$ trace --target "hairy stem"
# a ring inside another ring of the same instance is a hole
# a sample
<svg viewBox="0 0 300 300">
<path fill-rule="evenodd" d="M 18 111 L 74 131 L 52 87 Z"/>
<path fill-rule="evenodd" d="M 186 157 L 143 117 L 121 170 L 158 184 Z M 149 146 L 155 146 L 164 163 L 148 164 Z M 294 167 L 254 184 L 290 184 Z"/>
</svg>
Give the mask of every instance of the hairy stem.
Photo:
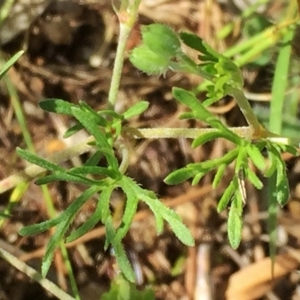
<svg viewBox="0 0 300 300">
<path fill-rule="evenodd" d="M 110 88 L 108 97 L 108 101 L 110 108 L 114 108 L 116 103 L 118 94 L 124 61 L 125 54 L 127 42 L 131 31 L 137 19 L 138 12 L 138 8 L 141 0 L 135 0 L 131 1 L 122 1 L 120 10 L 115 9 L 119 19 L 119 30 L 120 28 L 119 34 L 118 43 L 115 60 L 114 61 L 114 66 L 112 75 Z"/>
<path fill-rule="evenodd" d="M 195 129 L 179 128 L 157 128 L 143 129 L 125 128 L 124 133 L 128 138 L 137 139 L 148 138 L 146 139 L 169 138 L 188 138 L 193 139 L 204 133 L 215 131 L 213 128 Z M 0 194 L 11 189 L 21 182 L 26 182 L 31 180 L 43 173 L 45 169 L 39 166 L 31 165 L 24 170 L 8 177 L 0 181 Z M 89 137 L 86 141 L 68 148 L 51 156 L 48 160 L 54 163 L 59 164 L 81 154 L 89 152 L 94 147 L 89 144 L 95 139 L 93 137 Z M 238 127 L 236 128 L 229 128 L 236 134 L 244 138 L 251 139 L 254 130 L 250 127 Z M 126 168 L 126 163 L 124 162 L 122 169 Z"/>
</svg>

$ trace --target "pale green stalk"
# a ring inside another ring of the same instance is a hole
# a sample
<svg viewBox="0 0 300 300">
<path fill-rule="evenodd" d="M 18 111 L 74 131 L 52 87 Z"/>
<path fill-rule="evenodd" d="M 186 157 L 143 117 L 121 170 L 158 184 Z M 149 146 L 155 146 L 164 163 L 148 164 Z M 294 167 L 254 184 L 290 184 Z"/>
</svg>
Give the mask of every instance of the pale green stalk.
<svg viewBox="0 0 300 300">
<path fill-rule="evenodd" d="M 285 94 L 288 83 L 288 76 L 291 52 L 291 43 L 295 32 L 290 30 L 284 34 L 282 41 L 282 48 L 280 49 L 276 64 L 274 77 L 272 87 L 272 98 L 270 110 L 269 129 L 275 133 L 280 134 L 282 129 L 282 124 L 283 106 L 285 98 Z M 268 197 L 268 231 L 270 238 L 269 247 L 270 255 L 272 262 L 272 276 L 274 273 L 274 264 L 276 252 L 276 242 L 277 210 L 278 206 L 277 201 L 276 188 L 277 180 L 275 174 L 269 178 L 267 187 Z M 292 1 L 288 8 L 286 15 L 287 20 L 293 17 L 296 10 L 296 2 Z"/>
<path fill-rule="evenodd" d="M 21 106 L 19 97 L 17 92 L 8 75 L 5 75 L 3 78 L 10 96 L 10 97 L 16 116 L 21 128 L 25 143 L 30 152 L 35 153 L 35 149 L 30 135 L 25 117 Z M 60 242 L 60 247 L 64 260 L 64 262 L 67 267 L 68 274 L 70 281 L 73 293 L 76 295 L 76 299 L 80 299 L 78 290 L 72 268 L 68 257 L 66 248 L 64 244 Z M 47 185 L 41 186 L 42 191 L 46 204 L 48 214 L 52 218 L 56 216 L 56 213 L 54 208 L 52 199 Z M 24 187 L 24 183 L 28 182 L 28 177 L 26 180 L 25 176 L 22 181 L 20 181 L 16 187 L 18 191 L 22 190 L 23 194 L 26 190 Z M 12 208 L 16 202 L 14 200 L 14 203 L 10 203 L 5 210 L 5 212 L 10 213 L 9 209 L 13 209 Z M 21 197 L 20 191 L 18 192 L 19 196 L 19 200 Z M 0 225 L 4 224 L 1 221 Z M 25 188 L 28 186 L 26 184 Z"/>
<path fill-rule="evenodd" d="M 15 0 L 6 0 L 2 5 L 0 11 L 0 28 L 2 27 L 3 23 L 8 16 L 12 7 L 13 4 Z"/>
<path fill-rule="evenodd" d="M 137 19 L 138 12 L 138 8 L 141 0 L 135 0 L 127 1 L 129 0 L 124 0 L 121 2 L 121 6 L 120 10 L 115 9 L 119 19 L 119 35 L 117 49 L 114 64 L 109 93 L 108 97 L 108 101 L 110 108 L 114 108 L 116 103 L 119 90 L 121 76 L 123 67 L 126 48 L 127 42 L 131 31 Z"/>
<path fill-rule="evenodd" d="M 43 278 L 41 274 L 36 271 L 36 270 L 29 266 L 19 259 L 3 249 L 0 248 L 0 257 L 1 257 L 5 260 L 11 265 L 21 272 L 25 274 L 30 278 L 38 283 L 47 291 L 59 299 L 70 300 L 74 300 L 74 298 L 65 292 L 52 282 L 46 278 Z"/>
<path fill-rule="evenodd" d="M 188 138 L 193 139 L 205 133 L 217 131 L 216 129 L 212 128 L 149 128 L 145 129 L 125 128 L 123 134 L 130 139 L 148 139 L 171 138 Z M 24 170 L 16 174 L 10 176 L 0 181 L 0 194 L 14 187 L 18 184 L 22 182 L 31 180 L 35 178 L 46 170 L 36 165 L 31 165 Z M 68 148 L 49 157 L 48 160 L 54 163 L 59 164 L 68 160 L 74 157 L 90 151 L 93 147 L 90 143 L 94 141 L 94 137 L 89 137 L 86 141 Z M 235 128 L 228 128 L 239 136 L 251 140 L 253 138 L 253 128 L 249 127 L 239 127 Z M 126 167 L 125 162 L 122 166 L 122 172 Z M 287 141 L 279 140 L 282 142 L 287 143 Z M 278 138 L 274 138 L 270 137 L 273 140 Z"/>
</svg>

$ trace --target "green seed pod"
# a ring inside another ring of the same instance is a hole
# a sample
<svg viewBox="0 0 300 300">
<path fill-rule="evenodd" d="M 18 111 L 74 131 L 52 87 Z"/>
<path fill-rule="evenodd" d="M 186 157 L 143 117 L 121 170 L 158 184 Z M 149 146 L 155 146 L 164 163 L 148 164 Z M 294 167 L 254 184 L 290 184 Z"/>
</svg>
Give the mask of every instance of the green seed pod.
<svg viewBox="0 0 300 300">
<path fill-rule="evenodd" d="M 174 31 L 165 25 L 159 24 L 152 24 L 148 26 L 144 26 L 141 28 L 143 41 L 148 48 L 156 54 L 165 58 L 166 59 L 170 59 L 178 54 L 181 50 L 181 46 L 180 41 Z"/>
<path fill-rule="evenodd" d="M 168 69 L 169 65 L 169 60 L 164 58 L 163 56 L 160 56 L 155 53 L 149 49 L 146 45 L 141 45 L 133 50 L 131 53 L 129 58 L 131 63 L 137 68 L 142 71 L 148 74 L 149 75 L 160 75 L 165 74 Z"/>
</svg>

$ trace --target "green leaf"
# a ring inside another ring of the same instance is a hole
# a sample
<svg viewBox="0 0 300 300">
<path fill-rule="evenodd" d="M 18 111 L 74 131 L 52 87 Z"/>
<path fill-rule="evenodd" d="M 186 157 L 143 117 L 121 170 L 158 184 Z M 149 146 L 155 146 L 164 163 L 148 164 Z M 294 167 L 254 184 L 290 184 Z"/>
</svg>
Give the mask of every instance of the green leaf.
<svg viewBox="0 0 300 300">
<path fill-rule="evenodd" d="M 259 178 L 257 176 L 251 169 L 247 168 L 245 168 L 245 171 L 246 177 L 257 189 L 261 189 L 263 188 L 263 184 Z"/>
<path fill-rule="evenodd" d="M 89 179 L 79 175 L 73 175 L 66 172 L 68 171 L 65 171 L 65 173 L 60 172 L 56 172 L 55 174 L 45 176 L 35 181 L 37 182 L 34 182 L 38 185 L 42 185 L 50 183 L 55 181 L 59 181 L 74 182 L 83 184 L 90 185 L 98 184 L 100 182 L 95 180 Z"/>
<path fill-rule="evenodd" d="M 299 157 L 299 152 L 297 148 L 287 144 L 278 144 L 281 148 L 283 152 L 287 152 L 292 154 L 293 155 L 297 157 L 298 155 Z"/>
<path fill-rule="evenodd" d="M 237 145 L 241 145 L 243 140 L 242 138 L 241 138 L 236 134 L 232 131 L 227 128 L 221 121 L 220 119 L 214 116 L 212 117 L 207 119 L 207 123 L 213 127 L 217 129 L 224 134 L 224 138 L 225 138 Z"/>
<path fill-rule="evenodd" d="M 160 202 L 152 191 L 150 191 L 143 189 L 135 183 L 129 178 L 126 179 L 132 182 L 131 186 L 133 189 L 137 197 L 146 203 L 155 215 L 156 217 L 160 215 L 168 222 L 174 233 L 181 242 L 188 246 L 194 246 L 194 240 L 188 228 L 184 225 L 180 219 L 179 215 L 174 211 L 170 209 Z"/>
<path fill-rule="evenodd" d="M 54 172 L 60 172 L 64 173 L 65 171 L 63 168 L 57 165 L 39 157 L 31 153 L 30 152 L 17 147 L 16 150 L 17 154 L 24 159 L 31 163 L 39 166 L 47 170 Z"/>
<path fill-rule="evenodd" d="M 229 135 L 226 133 L 218 131 L 214 131 L 216 132 L 210 132 L 202 134 L 193 141 L 192 146 L 194 148 L 195 148 L 210 141 L 214 140 L 218 138 L 230 139 L 230 135 Z"/>
<path fill-rule="evenodd" d="M 233 249 L 237 249 L 239 245 L 241 240 L 242 222 L 242 205 L 243 203 L 242 196 L 240 193 L 239 189 L 238 189 L 235 194 L 231 203 L 231 206 L 229 211 L 228 220 L 228 234 L 229 242 L 231 246 Z"/>
<path fill-rule="evenodd" d="M 68 173 L 71 175 L 82 175 L 80 176 L 89 175 L 102 175 L 115 179 L 119 178 L 121 176 L 120 172 L 106 168 L 102 167 L 94 166 L 83 166 L 79 167 L 76 167 L 69 170 Z"/>
<path fill-rule="evenodd" d="M 84 129 L 83 125 L 79 123 L 76 124 L 68 129 L 65 133 L 64 132 L 63 138 L 68 138 L 75 134 L 81 130 Z"/>
<path fill-rule="evenodd" d="M 142 71 L 148 74 L 149 75 L 161 75 L 166 73 L 169 67 L 169 60 L 165 58 L 162 56 L 158 55 L 153 52 L 145 45 L 141 45 L 141 46 L 134 48 L 129 57 L 130 62 L 137 68 Z"/>
<path fill-rule="evenodd" d="M 218 203 L 217 210 L 219 213 L 226 209 L 233 196 L 233 195 L 238 188 L 238 184 L 236 179 L 233 179 L 230 183 L 228 187 L 225 190 L 221 198 Z"/>
<path fill-rule="evenodd" d="M 277 231 L 276 233 L 277 227 L 277 205 L 278 207 L 277 201 L 278 203 L 276 184 L 276 173 L 274 173 L 270 179 L 268 181 L 268 198 L 267 196 L 268 202 L 268 216 L 267 229 L 270 240 L 269 243 L 269 251 L 272 263 L 273 262 L 275 261 L 276 251 Z M 273 263 L 272 264 L 272 274 L 274 274 L 274 270 Z"/>
<path fill-rule="evenodd" d="M 64 234 L 68 228 L 71 220 L 64 220 L 62 223 L 58 224 L 58 225 L 54 234 L 50 239 L 47 245 L 46 250 L 46 251 L 43 257 L 42 264 L 41 272 L 43 277 L 46 277 L 52 262 L 55 250 L 61 241 L 63 237 Z"/>
<path fill-rule="evenodd" d="M 237 175 L 240 171 L 248 166 L 248 160 L 246 148 L 244 145 L 241 145 L 241 146 L 237 148 L 239 149 L 235 164 L 235 172 Z"/>
<path fill-rule="evenodd" d="M 205 170 L 205 171 L 197 173 L 193 179 L 192 182 L 192 186 L 196 186 L 199 182 L 205 175 L 207 172 L 207 170 Z"/>
<path fill-rule="evenodd" d="M 106 219 L 105 222 L 105 228 L 106 232 L 105 239 L 105 247 L 104 245 L 105 252 L 108 248 L 110 246 L 108 245 L 113 243 L 116 233 L 116 231 L 113 224 L 112 217 L 110 214 Z"/>
<path fill-rule="evenodd" d="M 181 32 L 180 35 L 181 40 L 188 46 L 193 49 L 198 51 L 201 53 L 205 54 L 205 55 L 201 57 L 203 61 L 217 61 L 221 55 L 210 47 L 209 45 L 204 42 L 201 38 L 194 34 L 186 32 Z"/>
<path fill-rule="evenodd" d="M 179 102 L 184 104 L 191 109 L 191 110 L 197 119 L 198 118 L 202 121 L 206 122 L 207 119 L 211 118 L 215 118 L 215 116 L 208 111 L 200 102 L 195 96 L 194 94 L 190 92 L 180 88 L 175 87 L 171 90 L 173 95 Z"/>
<path fill-rule="evenodd" d="M 74 116 L 89 132 L 91 134 L 95 137 L 97 146 L 98 146 L 105 156 L 108 162 L 112 169 L 118 169 L 118 162 L 114 154 L 113 150 L 107 140 L 103 132 L 99 129 L 98 124 L 95 123 L 93 119 L 93 114 L 92 114 L 88 111 L 83 111 L 82 109 L 76 108 L 72 108 L 72 112 Z"/>
<path fill-rule="evenodd" d="M 84 203 L 97 192 L 102 188 L 98 186 L 92 186 L 86 190 L 77 198 L 71 203 L 67 209 L 58 216 L 55 218 L 36 224 L 35 224 L 28 226 L 22 228 L 19 232 L 20 235 L 25 236 L 34 235 L 45 231 L 55 226 L 60 223 L 64 222 L 66 220 L 72 220 L 73 216 L 77 213 Z"/>
<path fill-rule="evenodd" d="M 111 215 L 110 210 L 110 203 L 111 195 L 113 191 L 116 187 L 116 185 L 108 182 L 105 188 L 103 189 L 98 201 L 101 203 L 101 210 L 99 214 L 100 214 L 101 218 L 101 222 L 106 225 L 107 219 L 109 219 Z"/>
<path fill-rule="evenodd" d="M 149 102 L 145 101 L 141 101 L 135 104 L 126 111 L 123 114 L 124 119 L 127 120 L 135 116 L 139 116 L 141 114 L 145 111 L 146 111 L 149 106 Z"/>
<path fill-rule="evenodd" d="M 188 228 L 183 224 L 178 215 L 172 210 L 168 208 L 164 205 L 157 199 L 155 199 L 151 198 L 144 193 L 142 193 L 138 195 L 140 199 L 142 199 L 149 207 L 153 212 L 156 216 L 156 214 L 160 214 L 169 224 L 172 229 L 172 230 L 179 240 L 184 244 L 188 246 L 193 246 L 194 244 L 194 240 Z"/>
<path fill-rule="evenodd" d="M 247 153 L 250 158 L 254 164 L 259 170 L 264 171 L 266 167 L 265 163 L 265 159 L 263 155 L 262 155 L 260 150 L 254 145 L 250 144 L 249 143 L 246 147 Z"/>
<path fill-rule="evenodd" d="M 24 50 L 20 50 L 22 51 L 19 51 L 15 54 L 3 65 L 0 71 L 0 80 L 3 77 L 12 66 L 13 65 L 14 65 L 19 58 L 23 55 L 25 51 Z"/>
<path fill-rule="evenodd" d="M 277 202 L 282 206 L 284 206 L 288 202 L 290 195 L 289 184 L 287 176 L 283 176 L 280 181 L 276 184 L 276 190 Z"/>
<path fill-rule="evenodd" d="M 96 208 L 94 212 L 88 219 L 85 223 L 78 228 L 69 235 L 66 240 L 67 243 L 71 242 L 77 239 L 86 233 L 94 227 L 102 218 L 103 206 L 105 205 L 109 205 L 109 202 L 111 194 L 114 188 L 113 186 L 108 186 L 104 188 L 103 189 L 103 190 L 99 197 Z"/>
<path fill-rule="evenodd" d="M 136 300 L 140 299 L 145 300 L 155 300 L 154 293 L 150 288 L 146 288 L 142 290 L 138 290 L 135 285 L 135 284 L 130 283 L 124 278 L 122 274 L 120 274 L 112 283 L 110 288 L 108 292 L 102 295 L 101 300 Z M 128 294 L 124 295 L 125 294 L 127 289 L 126 286 L 128 286 L 130 291 L 130 292 L 129 296 Z"/>
<path fill-rule="evenodd" d="M 65 218 L 64 217 L 64 213 L 63 213 L 58 216 L 58 217 L 36 224 L 24 227 L 19 230 L 19 234 L 22 236 L 28 236 L 38 234 L 50 229 L 51 228 L 62 222 Z"/>
<path fill-rule="evenodd" d="M 201 173 L 199 169 L 197 169 L 192 165 L 193 166 L 188 166 L 174 171 L 167 176 L 164 180 L 165 183 L 169 185 L 175 185 L 185 181 L 195 176 L 199 173 Z"/>
<path fill-rule="evenodd" d="M 96 166 L 99 162 L 103 156 L 103 153 L 99 150 L 96 151 L 85 161 L 84 166 Z"/>
<path fill-rule="evenodd" d="M 264 176 L 266 177 L 270 177 L 274 174 L 277 169 L 277 164 L 278 160 L 276 156 L 273 152 L 269 151 L 268 152 L 269 164 L 269 168 L 264 172 Z"/>
<path fill-rule="evenodd" d="M 161 213 L 163 218 L 168 222 L 172 230 L 178 239 L 184 244 L 188 246 L 194 246 L 195 244 L 194 239 L 190 231 L 182 222 L 177 214 L 172 210 L 168 208 L 159 202 L 164 209 L 159 212 Z M 152 210 L 151 205 L 152 203 L 147 202 L 147 204 Z"/>
<path fill-rule="evenodd" d="M 227 165 L 225 164 L 221 164 L 218 168 L 213 181 L 212 185 L 213 189 L 216 189 L 221 181 L 222 178 L 227 167 Z"/>
<path fill-rule="evenodd" d="M 63 100 L 54 98 L 49 98 L 39 102 L 39 106 L 44 110 L 50 112 L 58 113 L 59 114 L 72 115 L 72 108 L 74 107 L 78 107 L 78 105 L 73 104 L 68 102 L 68 101 Z"/>
<path fill-rule="evenodd" d="M 162 24 L 153 24 L 141 27 L 142 39 L 146 46 L 154 53 L 167 59 L 170 59 L 180 52 L 181 52 L 181 46 L 180 41 L 176 34 L 167 26 Z"/>
<path fill-rule="evenodd" d="M 113 242 L 113 247 L 114 249 L 117 262 L 120 269 L 126 278 L 128 280 L 131 282 L 135 282 L 135 274 L 129 261 L 122 245 L 120 242 Z"/>
<path fill-rule="evenodd" d="M 134 190 L 135 184 L 125 176 L 123 176 L 122 180 L 119 181 L 119 184 L 125 193 L 127 198 L 125 208 L 122 219 L 122 222 L 120 226 L 117 230 L 115 240 L 120 241 L 127 233 L 133 221 L 134 216 L 137 210 L 138 201 L 137 195 L 136 195 Z"/>
</svg>

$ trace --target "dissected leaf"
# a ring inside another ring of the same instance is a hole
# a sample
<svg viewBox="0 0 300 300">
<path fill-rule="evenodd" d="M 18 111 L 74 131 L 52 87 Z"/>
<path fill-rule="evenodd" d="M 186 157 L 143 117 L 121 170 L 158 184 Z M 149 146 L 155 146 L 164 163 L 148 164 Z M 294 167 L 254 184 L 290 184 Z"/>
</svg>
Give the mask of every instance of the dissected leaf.
<svg viewBox="0 0 300 300">
<path fill-rule="evenodd" d="M 105 231 L 106 229 L 105 241 L 104 250 L 106 251 L 108 249 L 109 245 L 113 243 L 116 233 L 116 231 L 113 224 L 112 217 L 110 214 L 106 219 L 105 222 Z"/>
<path fill-rule="evenodd" d="M 131 282 L 135 282 L 135 274 L 129 261 L 122 245 L 119 241 L 117 242 L 114 241 L 112 242 L 117 262 L 120 269 L 126 278 L 128 280 Z"/>
<path fill-rule="evenodd" d="M 159 212 L 162 216 L 169 224 L 177 238 L 184 244 L 188 246 L 193 246 L 194 244 L 194 240 L 189 230 L 182 222 L 177 214 L 172 210 L 168 208 L 159 201 L 158 199 L 156 200 L 151 199 L 151 200 L 147 197 L 144 196 L 140 198 L 149 206 L 149 208 L 154 212 Z"/>
<path fill-rule="evenodd" d="M 221 164 L 218 168 L 213 181 L 212 185 L 213 189 L 216 189 L 220 182 L 222 178 L 227 167 L 227 165 L 225 164 Z"/>
<path fill-rule="evenodd" d="M 17 147 L 16 150 L 17 154 L 24 159 L 31 163 L 39 166 L 47 170 L 54 172 L 58 171 L 59 172 L 65 172 L 65 170 L 61 167 L 47 160 L 41 158 L 36 155 L 33 154 L 28 151 L 22 149 Z"/>
<path fill-rule="evenodd" d="M 273 263 L 275 260 L 276 252 L 277 230 L 277 220 L 278 202 L 276 186 L 276 173 L 274 173 L 270 179 L 268 181 L 268 193 L 267 197 L 268 201 L 268 216 L 267 229 L 270 241 L 269 242 L 269 252 L 271 259 Z M 272 270 L 272 274 L 274 274 L 274 265 L 272 262 Z"/>
<path fill-rule="evenodd" d="M 216 132 L 210 132 L 202 134 L 193 141 L 192 146 L 194 148 L 195 148 L 208 142 L 214 140 L 218 138 L 224 138 L 229 140 L 231 136 L 223 132 L 219 131 L 214 131 Z"/>
<path fill-rule="evenodd" d="M 110 288 L 108 292 L 102 295 L 101 300 L 139 300 L 137 299 L 146 300 L 155 300 L 154 293 L 151 289 L 146 287 L 146 288 L 142 290 L 138 290 L 135 285 L 135 284 L 130 283 L 120 274 L 112 283 Z M 129 295 L 124 295 L 124 286 L 128 285 L 127 286 L 129 285 L 130 293 Z"/>
<path fill-rule="evenodd" d="M 84 127 L 82 124 L 78 123 L 72 126 L 64 133 L 63 138 L 68 138 L 75 134 L 81 130 L 85 128 Z"/>
<path fill-rule="evenodd" d="M 229 212 L 228 219 L 228 234 L 229 242 L 231 246 L 233 249 L 237 249 L 239 245 L 241 240 L 242 222 L 242 211 L 243 201 L 241 193 L 240 195 L 240 190 L 238 189 L 235 193 L 232 200 L 231 205 Z"/>
<path fill-rule="evenodd" d="M 200 172 L 195 175 L 192 181 L 192 186 L 194 186 L 198 184 L 199 182 L 207 172 L 205 170 L 204 172 Z"/>
<path fill-rule="evenodd" d="M 60 113 L 58 114 L 72 115 L 72 108 L 74 107 L 78 107 L 78 105 L 76 105 L 64 100 L 55 98 L 50 98 L 40 101 L 39 104 L 40 108 L 41 108 L 46 111 L 51 112 Z"/>
<path fill-rule="evenodd" d="M 265 163 L 265 159 L 260 150 L 255 145 L 249 144 L 246 147 L 247 153 L 252 161 L 256 167 L 262 171 L 264 171 L 266 166 Z"/>
<path fill-rule="evenodd" d="M 236 179 L 233 179 L 230 183 L 228 187 L 225 190 L 221 198 L 218 203 L 217 210 L 219 213 L 226 209 L 233 196 L 233 195 L 238 188 L 238 184 Z"/>
<path fill-rule="evenodd" d="M 106 224 L 107 220 L 110 216 L 110 200 L 112 191 L 117 187 L 113 184 L 108 182 L 106 186 L 102 191 L 101 193 L 98 201 L 101 202 L 101 210 L 99 214 L 101 215 L 101 222 L 104 224 Z"/>
<path fill-rule="evenodd" d="M 248 168 L 246 168 L 245 171 L 246 178 L 258 189 L 262 189 L 263 188 L 263 184 L 256 174 L 250 169 Z"/>
<path fill-rule="evenodd" d="M 202 121 L 206 122 L 207 119 L 211 118 L 215 118 L 215 116 L 206 109 L 195 96 L 194 94 L 184 89 L 175 87 L 172 89 L 172 93 L 174 97 L 175 98 L 181 103 L 185 104 L 186 106 L 190 108 L 193 114 Z"/>
<path fill-rule="evenodd" d="M 71 242 L 77 239 L 88 232 L 90 230 L 102 219 L 104 219 L 103 215 L 102 217 L 102 212 L 104 211 L 103 206 L 107 205 L 108 207 L 111 194 L 115 186 L 111 186 L 109 185 L 104 188 L 99 197 L 98 200 L 96 208 L 94 212 L 88 219 L 85 223 L 78 228 L 69 235 L 66 240 L 67 243 Z"/>
<path fill-rule="evenodd" d="M 174 185 L 185 181 L 195 176 L 199 173 L 200 173 L 199 168 L 198 170 L 193 166 L 187 166 L 187 167 L 180 169 L 174 171 L 167 176 L 164 180 L 165 183 L 169 185 Z"/>
<path fill-rule="evenodd" d="M 235 165 L 235 173 L 237 174 L 242 170 L 248 166 L 248 160 L 246 148 L 244 145 L 240 145 L 242 146 L 238 147 L 238 154 L 236 158 Z"/>
<path fill-rule="evenodd" d="M 180 35 L 181 40 L 188 46 L 191 48 L 196 50 L 205 55 L 201 57 L 203 61 L 215 61 L 215 62 L 219 59 L 220 55 L 219 53 L 214 50 L 199 37 L 196 35 L 191 33 L 185 32 L 181 32 Z"/>
<path fill-rule="evenodd" d="M 74 116 L 95 138 L 97 144 L 105 156 L 109 164 L 112 169 L 118 169 L 118 162 L 115 156 L 112 148 L 110 144 L 108 143 L 107 138 L 101 130 L 99 130 L 98 124 L 95 123 L 93 119 L 93 114 L 87 111 L 85 111 L 79 108 L 72 108 L 72 112 Z"/>
<path fill-rule="evenodd" d="M 84 166 L 96 166 L 99 162 L 103 156 L 103 153 L 99 150 L 95 151 L 84 163 Z"/>
<path fill-rule="evenodd" d="M 56 181 L 77 182 L 78 183 L 89 185 L 97 184 L 100 182 L 92 179 L 86 178 L 83 176 L 70 174 L 66 172 L 55 172 L 54 174 L 45 176 L 35 181 L 37 185 L 42 185 L 50 183 Z"/>
<path fill-rule="evenodd" d="M 67 209 L 58 216 L 55 218 L 53 218 L 44 222 L 24 227 L 19 231 L 19 234 L 23 236 L 34 235 L 45 231 L 67 220 L 71 221 L 73 217 L 79 210 L 85 202 L 97 192 L 102 188 L 98 186 L 91 186 L 86 190 L 77 198 L 71 203 Z"/>
<path fill-rule="evenodd" d="M 287 152 L 292 154 L 292 155 L 297 157 L 298 155 L 299 157 L 299 152 L 297 148 L 288 144 L 278 144 L 281 148 L 283 152 Z"/>
<path fill-rule="evenodd" d="M 84 166 L 71 168 L 68 172 L 71 175 L 75 175 L 82 176 L 82 177 L 86 175 L 103 175 L 111 178 L 116 179 L 122 175 L 118 171 L 102 167 L 94 166 L 85 166 L 87 165 Z"/>
<path fill-rule="evenodd" d="M 276 184 L 276 190 L 277 202 L 282 206 L 283 206 L 288 202 L 290 195 L 289 184 L 287 176 L 283 176 L 280 181 Z"/>
<path fill-rule="evenodd" d="M 275 154 L 270 151 L 268 151 L 269 164 L 269 168 L 264 172 L 264 176 L 266 177 L 270 177 L 274 174 L 277 169 L 277 166 L 278 160 Z"/>
<path fill-rule="evenodd" d="M 123 176 L 122 180 L 119 181 L 119 185 L 123 190 L 126 195 L 126 201 L 125 208 L 122 219 L 122 222 L 120 226 L 117 230 L 116 236 L 115 238 L 116 240 L 121 242 L 121 240 L 127 233 L 132 223 L 135 214 L 137 210 L 137 207 L 139 199 L 138 199 L 136 194 L 132 186 L 132 181 L 128 178 L 125 176 Z"/>
</svg>

